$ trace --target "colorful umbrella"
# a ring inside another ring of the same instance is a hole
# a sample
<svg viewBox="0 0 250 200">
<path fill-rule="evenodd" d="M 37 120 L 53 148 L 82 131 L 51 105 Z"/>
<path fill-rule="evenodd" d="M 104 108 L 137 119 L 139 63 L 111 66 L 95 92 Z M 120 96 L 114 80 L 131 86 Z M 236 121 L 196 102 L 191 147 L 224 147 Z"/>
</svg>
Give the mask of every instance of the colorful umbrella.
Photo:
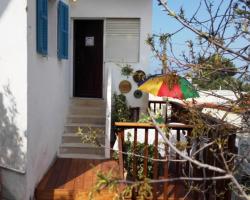
<svg viewBox="0 0 250 200">
<path fill-rule="evenodd" d="M 169 74 L 158 75 L 152 76 L 147 79 L 142 83 L 140 85 L 138 89 L 144 92 L 150 93 L 156 96 L 163 97 L 170 97 L 179 99 L 183 99 L 199 97 L 198 93 L 195 89 L 190 82 L 183 77 L 181 77 L 173 73 L 169 73 Z"/>
</svg>

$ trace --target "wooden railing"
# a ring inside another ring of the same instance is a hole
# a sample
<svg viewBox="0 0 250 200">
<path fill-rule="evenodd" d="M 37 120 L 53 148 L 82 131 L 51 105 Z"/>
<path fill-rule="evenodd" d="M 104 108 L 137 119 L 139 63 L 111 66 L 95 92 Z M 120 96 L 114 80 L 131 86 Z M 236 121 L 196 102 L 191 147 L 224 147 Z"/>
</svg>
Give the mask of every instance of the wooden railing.
<svg viewBox="0 0 250 200">
<path fill-rule="evenodd" d="M 115 125 L 118 130 L 116 134 L 118 139 L 118 145 L 119 149 L 118 154 L 119 160 L 120 176 L 127 179 L 138 180 L 137 174 L 138 172 L 138 159 L 139 157 L 143 158 L 143 173 L 144 177 L 148 177 L 148 170 L 149 158 L 153 163 L 153 172 L 152 179 L 165 179 L 183 177 L 188 177 L 192 174 L 192 177 L 203 177 L 204 173 L 208 176 L 212 176 L 212 171 L 201 169 L 184 160 L 177 154 L 170 152 L 168 145 L 164 143 L 164 153 L 163 157 L 159 152 L 162 151 L 162 146 L 159 145 L 161 137 L 153 125 L 154 124 L 148 123 L 116 122 Z M 174 130 L 176 134 L 175 138 L 176 142 L 181 144 L 183 136 L 186 138 L 186 146 L 184 147 L 186 155 L 190 156 L 191 148 L 194 148 L 194 143 L 196 143 L 195 150 L 199 149 L 200 141 L 191 137 L 193 127 L 191 125 L 171 124 L 161 125 L 162 128 L 166 128 L 170 130 Z M 161 195 L 164 200 L 170 198 L 179 199 L 180 185 L 184 186 L 184 182 L 178 181 L 169 183 L 167 182 L 162 183 L 159 190 L 159 184 L 153 184 L 153 199 L 157 199 Z M 129 131 L 134 133 L 131 141 L 133 142 L 132 149 L 132 172 L 131 171 L 132 177 L 124 177 L 124 160 L 126 157 L 126 153 L 124 148 L 125 140 L 125 130 L 130 129 Z M 206 163 L 220 167 L 223 167 L 214 154 L 208 148 L 200 153 L 196 154 L 195 158 L 200 161 Z M 142 134 L 144 139 L 144 148 L 143 155 L 137 155 L 137 150 L 138 138 L 142 136 L 139 134 Z M 234 152 L 235 146 L 235 134 L 227 135 L 228 139 L 228 149 L 232 152 Z M 224 191 L 224 187 L 228 184 L 228 181 L 219 181 L 214 187 L 217 193 L 218 192 Z M 191 192 L 189 196 L 193 199 L 202 199 L 198 192 Z M 207 192 L 206 194 L 208 200 L 217 199 L 217 197 L 213 196 L 212 192 Z M 153 157 L 149 157 L 149 144 L 153 144 Z M 206 181 L 203 187 L 215 184 L 212 181 Z M 224 199 L 230 199 L 230 192 L 226 191 Z M 169 191 L 170 185 L 172 189 L 174 184 L 174 188 L 171 195 Z"/>
<path fill-rule="evenodd" d="M 165 105 L 166 105 L 166 101 L 154 100 L 149 100 L 148 103 L 148 108 L 150 108 L 153 113 L 154 111 L 154 114 L 157 110 L 157 109 L 161 110 L 164 104 Z"/>
<path fill-rule="evenodd" d="M 136 123 L 116 122 L 115 125 L 119 131 L 116 133 L 118 137 L 118 143 L 119 149 L 118 154 L 119 160 L 120 176 L 124 179 L 124 159 L 125 157 L 122 152 L 124 152 L 125 132 L 126 129 L 132 129 L 134 134 L 132 139 L 133 143 L 132 155 L 132 177 L 128 177 L 134 180 L 138 180 L 137 174 L 139 169 L 137 168 L 138 162 L 138 157 L 143 157 L 143 173 L 144 177 L 148 177 L 148 164 L 149 159 L 152 159 L 153 165 L 153 174 L 152 179 L 168 179 L 170 176 L 175 177 L 179 177 L 181 174 L 182 164 L 179 162 L 172 162 L 171 159 L 176 161 L 180 157 L 176 154 L 170 158 L 169 149 L 168 145 L 164 143 L 163 147 L 159 145 L 160 140 L 159 139 L 160 137 L 158 132 L 155 128 L 152 123 Z M 172 130 L 176 130 L 176 141 L 180 143 L 181 137 L 181 132 L 184 131 L 189 135 L 192 130 L 192 126 L 188 125 L 173 125 L 169 124 L 160 126 Z M 144 148 L 143 155 L 137 155 L 137 150 L 138 138 L 142 136 L 138 134 L 143 134 L 144 142 Z M 162 192 L 164 200 L 168 198 L 168 183 L 164 183 Z M 159 188 L 156 183 L 153 186 L 153 199 L 157 199 L 157 196 L 159 196 Z M 149 157 L 149 144 L 151 144 L 154 146 L 153 151 L 153 157 Z M 177 198 L 178 188 L 173 191 L 176 198 Z M 190 152 L 190 145 L 186 145 L 188 146 L 187 151 L 188 155 Z M 176 172 L 170 173 L 169 167 L 170 167 Z M 166 153 L 164 155 L 160 155 L 159 150 Z M 149 138 L 153 139 L 153 141 L 149 141 Z M 148 134 L 154 134 L 153 137 Z"/>
</svg>

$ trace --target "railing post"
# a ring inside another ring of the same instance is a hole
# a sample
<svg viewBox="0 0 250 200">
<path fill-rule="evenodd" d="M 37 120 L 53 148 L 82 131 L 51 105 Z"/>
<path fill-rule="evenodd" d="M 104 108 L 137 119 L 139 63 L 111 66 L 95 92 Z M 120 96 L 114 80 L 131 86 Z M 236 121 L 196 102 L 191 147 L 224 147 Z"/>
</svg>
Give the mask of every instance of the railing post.
<svg viewBox="0 0 250 200">
<path fill-rule="evenodd" d="M 144 176 L 147 177 L 148 169 L 148 128 L 146 128 L 145 131 L 145 140 L 144 145 L 145 143 L 144 152 L 144 171 L 143 169 L 144 173 Z"/>
<path fill-rule="evenodd" d="M 169 165 L 168 158 L 169 154 L 168 153 L 168 146 L 169 145 L 165 144 L 165 160 L 167 161 L 163 162 L 164 168 L 164 179 L 167 179 L 168 177 L 168 163 Z M 168 183 L 166 182 L 164 182 L 163 189 L 163 198 L 164 200 L 168 200 Z"/>
<path fill-rule="evenodd" d="M 191 144 L 191 138 L 190 140 L 191 137 L 192 129 L 188 129 L 187 132 L 187 152 L 188 156 L 190 156 Z M 190 167 L 190 163 L 188 160 L 186 163 L 186 175 L 187 173 L 189 177 L 190 175 L 190 169 L 191 171 Z"/>
<path fill-rule="evenodd" d="M 234 154 L 238 153 L 237 152 L 236 145 L 235 147 L 236 134 L 231 134 L 233 135 L 229 135 L 228 138 L 228 146 L 229 152 L 233 153 Z M 225 199 L 228 200 L 230 200 L 232 195 L 231 196 L 232 192 L 229 189 L 229 187 L 226 191 L 225 195 Z M 235 161 L 235 159 L 233 159 L 229 165 L 229 166 L 231 170 Z M 226 180 L 225 183 L 227 185 L 229 185 L 230 181 L 228 180 Z M 230 159 L 232 158 L 230 155 Z"/>
<path fill-rule="evenodd" d="M 151 106 L 150 108 L 151 104 L 151 101 L 148 101 L 148 108 L 151 109 Z"/>
<path fill-rule="evenodd" d="M 124 128 L 122 128 L 122 130 L 118 132 L 118 142 L 119 156 L 119 160 L 120 176 L 123 180 L 124 178 L 124 170 L 123 155 L 123 149 L 124 133 Z"/>
<path fill-rule="evenodd" d="M 175 177 L 179 177 L 180 175 L 180 165 L 178 161 L 176 162 L 175 163 Z M 179 190 L 178 185 L 178 181 L 177 181 L 173 184 L 175 185 L 174 188 L 175 188 L 174 191 L 174 199 L 177 200 L 178 196 L 178 188 Z M 178 129 L 180 128 L 176 129 L 176 143 L 180 143 L 180 129 Z M 176 153 L 176 157 L 175 160 L 178 160 L 180 158 L 179 154 Z"/>
<path fill-rule="evenodd" d="M 199 177 L 200 173 L 200 169 L 195 165 L 193 165 L 193 177 Z M 195 199 L 199 199 L 200 195 L 198 191 L 193 191 L 192 194 L 192 198 Z M 199 149 L 200 147 L 200 141 L 197 137 L 195 140 L 196 140 L 196 146 L 195 151 Z M 198 153 L 195 157 L 196 160 L 199 160 L 199 157 L 200 153 Z"/>
<path fill-rule="evenodd" d="M 154 149 L 154 159 L 158 159 L 158 134 L 159 134 L 157 130 L 155 128 L 155 134 Z M 153 179 L 155 179 L 155 181 L 158 177 L 158 161 L 154 161 L 153 164 Z M 157 198 L 157 186 L 156 182 L 153 186 L 153 200 L 156 200 Z"/>
<path fill-rule="evenodd" d="M 135 128 L 134 131 L 134 138 L 133 151 L 133 180 L 136 180 L 137 172 L 137 158 L 138 157 L 134 156 L 134 154 L 138 152 L 136 151 L 137 147 L 137 128 Z"/>
<path fill-rule="evenodd" d="M 144 146 L 143 153 L 144 158 L 142 162 L 143 166 L 144 176 L 147 177 L 148 173 L 148 169 L 149 143 L 151 144 L 153 141 L 149 141 L 149 135 L 152 132 L 148 130 L 154 129 L 154 142 L 153 158 L 155 159 L 153 162 L 153 179 L 159 179 L 158 169 L 160 165 L 159 161 L 155 161 L 159 158 L 159 144 L 160 140 L 158 132 L 152 124 L 147 123 L 119 122 L 114 123 L 120 130 L 117 134 L 119 152 L 118 159 L 119 157 L 120 177 L 124 179 L 124 157 L 122 152 L 124 151 L 124 139 L 125 129 L 133 129 L 134 133 L 132 145 L 132 150 L 133 154 L 137 154 L 137 148 L 139 139 L 143 139 L 139 137 L 139 129 L 143 129 L 146 131 L 140 134 L 145 134 L 144 142 Z M 181 189 L 176 186 L 180 186 L 180 182 L 171 183 L 167 182 L 161 183 L 156 183 L 152 184 L 153 190 L 153 196 L 152 200 L 156 200 L 158 197 L 158 195 L 163 195 L 163 199 L 167 200 L 170 198 L 177 199 Z M 189 130 L 188 135 L 188 144 L 187 151 L 190 156 L 190 137 L 192 126 L 186 125 L 185 126 L 179 125 L 168 125 L 167 124 L 168 128 L 176 130 L 176 141 L 180 142 L 181 138 L 181 129 Z M 172 177 L 169 171 L 169 161 L 170 155 L 169 151 L 169 147 L 165 142 L 164 146 L 165 150 L 165 154 L 164 156 L 165 160 L 162 164 L 163 168 L 163 178 L 166 179 Z M 132 155 L 132 176 L 133 180 L 137 180 L 137 167 L 139 160 L 135 155 Z M 171 162 L 171 168 L 176 166 L 176 173 L 173 175 L 176 177 L 180 176 L 180 168 L 182 164 L 178 162 Z M 132 199 L 135 199 L 137 196 L 136 189 L 132 194 Z M 173 159 L 177 159 L 181 156 L 174 154 Z M 197 169 L 195 169 L 195 173 L 197 173 Z M 196 195 L 197 199 L 200 197 Z M 163 194 L 161 193 L 163 188 Z M 191 193 L 195 195 L 195 192 Z M 174 188 L 171 187 L 173 184 Z M 169 135 L 166 136 L 169 138 Z M 164 127 L 164 125 L 161 126 Z M 130 167 L 131 170 L 131 164 Z"/>
</svg>

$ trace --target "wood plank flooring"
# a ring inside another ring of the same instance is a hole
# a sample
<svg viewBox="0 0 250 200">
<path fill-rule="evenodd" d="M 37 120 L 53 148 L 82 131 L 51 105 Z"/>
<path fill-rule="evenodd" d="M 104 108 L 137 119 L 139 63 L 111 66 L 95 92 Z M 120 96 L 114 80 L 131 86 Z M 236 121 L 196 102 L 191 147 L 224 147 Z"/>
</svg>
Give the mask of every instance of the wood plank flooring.
<svg viewBox="0 0 250 200">
<path fill-rule="evenodd" d="M 48 171 L 43 178 L 37 187 L 35 192 L 35 196 L 37 200 L 88 200 L 88 195 L 96 181 L 96 174 L 99 169 L 103 172 L 109 172 L 112 168 L 113 172 L 113 175 L 119 177 L 119 167 L 117 162 L 112 160 L 94 160 L 76 159 L 58 158 L 52 167 Z M 169 186 L 169 196 L 168 200 L 176 199 L 180 200 L 184 195 L 183 189 L 179 189 L 182 187 L 173 184 Z M 96 194 L 94 200 L 112 200 L 115 195 L 106 190 L 103 190 L 100 194 Z M 178 186 L 178 193 L 178 197 L 171 195 L 171 191 L 175 190 Z M 163 199 L 161 194 L 158 199 Z"/>
</svg>

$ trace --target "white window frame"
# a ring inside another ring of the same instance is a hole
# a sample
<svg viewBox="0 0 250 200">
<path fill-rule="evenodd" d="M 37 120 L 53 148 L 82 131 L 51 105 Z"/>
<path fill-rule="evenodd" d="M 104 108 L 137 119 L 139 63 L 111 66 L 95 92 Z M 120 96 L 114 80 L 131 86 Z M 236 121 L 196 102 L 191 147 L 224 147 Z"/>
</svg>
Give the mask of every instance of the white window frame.
<svg viewBox="0 0 250 200">
<path fill-rule="evenodd" d="M 105 56 L 104 58 L 105 62 L 124 63 L 138 63 L 140 60 L 140 42 L 141 23 L 140 18 L 108 18 L 104 21 L 106 21 L 105 26 Z"/>
</svg>

